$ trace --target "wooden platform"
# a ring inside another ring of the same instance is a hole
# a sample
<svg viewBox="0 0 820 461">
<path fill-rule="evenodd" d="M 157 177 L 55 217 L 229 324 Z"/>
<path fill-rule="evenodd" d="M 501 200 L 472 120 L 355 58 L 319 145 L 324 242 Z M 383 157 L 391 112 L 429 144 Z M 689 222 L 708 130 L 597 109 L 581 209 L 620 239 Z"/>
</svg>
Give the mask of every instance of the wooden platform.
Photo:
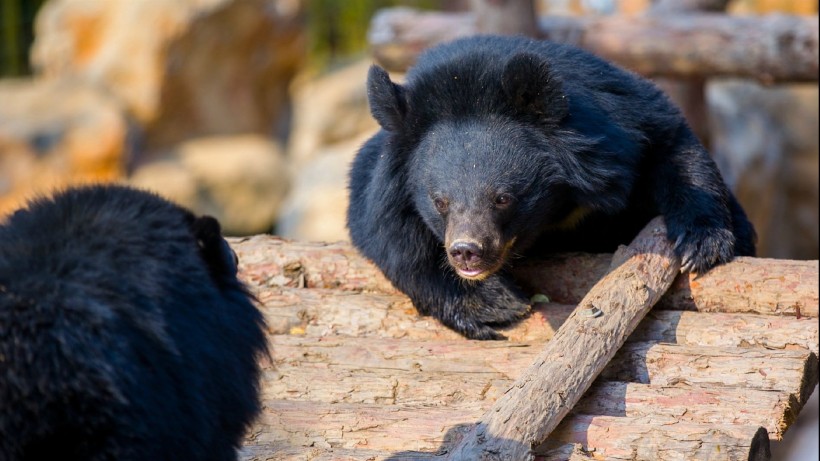
<svg viewBox="0 0 820 461">
<path fill-rule="evenodd" d="M 533 290 L 550 295 L 552 302 L 538 304 L 532 317 L 507 333 L 509 342 L 468 341 L 427 317 L 419 317 L 407 298 L 397 292 L 381 274 L 346 244 L 288 242 L 268 235 L 229 241 L 239 256 L 241 275 L 261 301 L 269 324 L 273 363 L 266 363 L 262 386 L 264 409 L 242 452 L 242 460 L 414 460 L 445 459 L 448 450 L 531 363 L 587 291 L 606 272 L 611 255 L 567 255 L 520 271 Z M 818 380 L 818 262 L 742 258 L 696 279 L 682 276 L 642 323 L 572 412 L 537 451 L 540 460 L 596 459 L 663 460 L 682 459 L 735 460 L 767 459 L 769 439 L 779 439 L 793 422 Z"/>
</svg>

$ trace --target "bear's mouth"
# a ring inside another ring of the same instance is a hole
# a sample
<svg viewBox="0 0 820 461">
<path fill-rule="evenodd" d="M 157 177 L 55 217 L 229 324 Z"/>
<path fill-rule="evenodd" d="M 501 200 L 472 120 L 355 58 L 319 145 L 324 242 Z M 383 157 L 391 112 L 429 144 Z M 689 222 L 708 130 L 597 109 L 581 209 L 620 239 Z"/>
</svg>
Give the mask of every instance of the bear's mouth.
<svg viewBox="0 0 820 461">
<path fill-rule="evenodd" d="M 504 257 L 481 261 L 479 264 L 460 264 L 450 261 L 452 267 L 461 278 L 473 281 L 480 281 L 489 277 L 499 270 L 504 264 Z"/>
<path fill-rule="evenodd" d="M 477 268 L 471 269 L 455 267 L 456 271 L 460 277 L 470 280 L 481 280 L 487 276 L 489 271 L 481 268 Z"/>
<path fill-rule="evenodd" d="M 470 263 L 466 263 L 462 261 L 456 261 L 448 257 L 450 265 L 460 278 L 472 281 L 481 281 L 491 276 L 503 267 L 510 251 L 516 240 L 513 236 L 502 248 L 500 254 L 485 255 L 481 260 Z"/>
</svg>

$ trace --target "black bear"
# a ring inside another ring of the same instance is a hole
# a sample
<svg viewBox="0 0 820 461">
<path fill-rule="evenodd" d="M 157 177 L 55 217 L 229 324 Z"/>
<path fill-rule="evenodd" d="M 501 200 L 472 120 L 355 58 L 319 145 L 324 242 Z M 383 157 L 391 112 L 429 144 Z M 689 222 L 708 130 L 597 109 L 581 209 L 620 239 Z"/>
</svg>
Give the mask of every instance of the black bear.
<svg viewBox="0 0 820 461">
<path fill-rule="evenodd" d="M 267 355 L 263 318 L 251 295 L 237 278 L 237 262 L 214 217 L 199 217 L 155 195 L 122 186 L 95 186 L 74 187 L 49 198 L 39 198 L 6 219 L 0 230 L 0 461 L 69 460 L 234 460 L 245 431 L 259 411 L 259 358 Z"/>
<path fill-rule="evenodd" d="M 513 323 L 529 313 L 528 301 L 506 271 L 516 260 L 567 251 L 609 252 L 630 241 L 653 216 L 663 215 L 684 271 L 704 272 L 739 255 L 754 255 L 755 232 L 711 159 L 676 107 L 652 83 L 572 46 L 522 38 L 481 36 L 454 41 L 423 52 L 402 86 L 393 82 L 382 68 L 371 66 L 367 86 L 372 115 L 383 128 L 363 145 L 352 164 L 349 181 L 350 201 L 347 220 L 353 244 L 367 257 L 375 262 L 396 287 L 408 295 L 421 314 L 432 315 L 454 330 L 474 339 L 502 339 L 495 328 Z"/>
</svg>

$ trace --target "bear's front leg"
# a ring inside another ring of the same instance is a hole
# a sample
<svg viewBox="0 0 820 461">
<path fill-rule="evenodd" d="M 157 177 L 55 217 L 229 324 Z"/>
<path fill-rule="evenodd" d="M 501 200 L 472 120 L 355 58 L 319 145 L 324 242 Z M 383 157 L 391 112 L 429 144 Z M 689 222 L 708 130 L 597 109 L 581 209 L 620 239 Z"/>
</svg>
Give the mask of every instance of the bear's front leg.
<svg viewBox="0 0 820 461">
<path fill-rule="evenodd" d="M 531 307 L 528 300 L 507 275 L 495 274 L 480 282 L 457 281 L 458 285 L 448 300 L 438 305 L 428 305 L 427 310 L 445 325 L 471 339 L 488 340 L 499 340 L 507 339 L 494 328 L 510 326 L 524 319 L 529 315 Z M 420 299 L 413 302 L 418 306 L 425 304 L 426 300 Z"/>
<path fill-rule="evenodd" d="M 714 162 L 694 135 L 686 128 L 667 156 L 654 158 L 653 179 L 651 193 L 658 209 L 665 219 L 669 240 L 673 243 L 676 254 L 681 258 L 681 271 L 703 274 L 715 266 L 731 261 L 735 255 L 754 253 L 754 231 L 723 180 Z M 738 243 L 737 238 L 744 239 Z"/>
</svg>

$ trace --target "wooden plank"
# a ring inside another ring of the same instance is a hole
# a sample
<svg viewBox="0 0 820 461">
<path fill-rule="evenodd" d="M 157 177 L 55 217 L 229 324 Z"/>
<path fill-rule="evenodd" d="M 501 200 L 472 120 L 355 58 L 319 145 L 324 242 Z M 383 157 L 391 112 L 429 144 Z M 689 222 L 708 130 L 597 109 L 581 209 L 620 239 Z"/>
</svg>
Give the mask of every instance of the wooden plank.
<svg viewBox="0 0 820 461">
<path fill-rule="evenodd" d="M 735 313 L 755 313 L 765 315 L 783 315 L 817 318 L 820 301 L 820 290 L 817 283 L 820 265 L 817 261 L 798 261 L 740 257 L 701 276 L 679 275 L 669 292 L 659 300 L 658 308 Z M 270 291 L 276 292 L 283 287 L 301 287 L 388 293 L 398 293 L 377 268 L 360 255 L 347 243 L 312 243 L 287 241 L 277 237 L 260 235 L 252 237 L 228 239 L 240 259 L 240 275 L 256 293 L 263 297 Z M 568 254 L 559 255 L 539 263 L 516 268 L 517 277 L 531 290 L 548 294 L 553 301 L 566 304 L 577 304 L 607 270 L 611 261 L 611 255 Z"/>
<path fill-rule="evenodd" d="M 268 400 L 248 439 L 248 447 L 258 447 L 250 453 L 259 459 L 265 447 L 306 447 L 309 451 L 324 450 L 325 459 L 346 459 L 343 455 L 356 456 L 353 450 L 364 449 L 363 455 L 380 457 L 380 453 L 392 452 L 393 459 L 410 459 L 396 452 L 417 451 L 436 452 L 450 447 L 467 433 L 481 410 L 470 404 L 448 407 L 435 407 L 335 404 Z M 754 446 L 756 451 L 768 446 L 768 437 L 765 430 L 755 427 L 730 424 L 696 424 L 677 422 L 674 417 L 662 416 L 647 418 L 573 415 L 557 428 L 548 442 L 536 449 L 537 459 L 551 460 L 560 459 L 573 444 L 581 444 L 585 450 L 607 459 L 668 460 L 677 459 L 748 460 Z M 327 450 L 341 450 L 339 458 L 328 456 Z M 269 459 L 286 459 L 277 456 Z M 362 456 L 353 459 L 368 459 Z"/>
</svg>

